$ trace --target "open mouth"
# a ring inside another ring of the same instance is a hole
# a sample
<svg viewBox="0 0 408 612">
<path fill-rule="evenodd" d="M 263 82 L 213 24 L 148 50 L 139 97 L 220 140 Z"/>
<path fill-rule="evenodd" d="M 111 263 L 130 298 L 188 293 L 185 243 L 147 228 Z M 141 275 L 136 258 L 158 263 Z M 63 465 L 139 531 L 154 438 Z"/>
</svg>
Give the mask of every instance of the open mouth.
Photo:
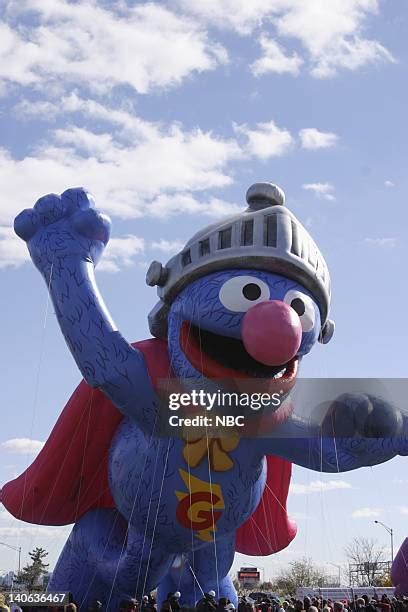
<svg viewBox="0 0 408 612">
<path fill-rule="evenodd" d="M 298 366 L 298 358 L 294 357 L 289 363 L 276 366 L 268 366 L 257 361 L 247 352 L 243 343 L 240 339 L 224 336 L 199 328 L 188 321 L 183 321 L 180 331 L 180 347 L 193 367 L 200 372 L 207 378 L 214 379 L 258 378 L 278 382 L 286 387 L 295 382 Z"/>
</svg>

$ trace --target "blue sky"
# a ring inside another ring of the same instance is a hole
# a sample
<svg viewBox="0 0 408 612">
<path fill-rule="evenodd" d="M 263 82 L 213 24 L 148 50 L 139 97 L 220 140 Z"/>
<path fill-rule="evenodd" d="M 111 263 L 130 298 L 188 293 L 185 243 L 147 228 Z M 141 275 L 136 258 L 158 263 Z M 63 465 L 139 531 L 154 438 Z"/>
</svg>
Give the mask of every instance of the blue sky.
<svg viewBox="0 0 408 612">
<path fill-rule="evenodd" d="M 332 314 L 337 326 L 336 337 L 327 347 L 316 347 L 303 366 L 304 376 L 406 377 L 406 314 L 407 174 L 407 10 L 403 0 L 253 0 L 173 0 L 158 2 L 35 0 L 0 0 L 0 184 L 0 257 L 3 372 L 0 396 L 3 413 L 0 441 L 0 482 L 13 478 L 32 460 L 80 378 L 60 335 L 40 277 L 27 260 L 25 248 L 10 231 L 13 217 L 43 194 L 84 184 L 95 195 L 99 207 L 113 217 L 113 238 L 97 273 L 98 283 L 122 332 L 132 341 L 148 336 L 146 316 L 155 301 L 155 292 L 144 284 L 145 269 L 152 259 L 167 260 L 199 227 L 244 205 L 245 190 L 254 182 L 266 180 L 278 183 L 286 192 L 288 206 L 305 223 L 326 257 L 334 281 Z M 406 459 L 397 458 L 386 465 L 328 477 L 295 467 L 289 509 L 298 520 L 299 534 L 291 546 L 279 555 L 259 561 L 267 577 L 298 555 L 313 555 L 320 564 L 344 562 L 343 545 L 359 533 L 388 544 L 387 533 L 373 523 L 376 518 L 395 527 L 397 545 L 407 534 L 408 503 Z M 45 545 L 54 564 L 69 529 L 33 527 L 19 523 L 0 511 L 0 541 L 23 548 L 23 560 L 32 546 Z M 15 558 L 0 545 L 0 570 L 10 568 Z"/>
</svg>

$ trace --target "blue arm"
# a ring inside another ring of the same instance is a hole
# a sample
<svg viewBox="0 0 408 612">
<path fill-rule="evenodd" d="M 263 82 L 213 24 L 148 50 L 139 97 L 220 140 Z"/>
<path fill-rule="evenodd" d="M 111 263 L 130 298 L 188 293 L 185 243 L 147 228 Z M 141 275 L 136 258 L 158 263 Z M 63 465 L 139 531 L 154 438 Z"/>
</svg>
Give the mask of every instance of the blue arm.
<svg viewBox="0 0 408 612">
<path fill-rule="evenodd" d="M 276 455 L 288 460 L 295 464 L 315 471 L 335 473 L 349 471 L 362 467 L 376 465 L 387 461 L 398 455 L 408 455 L 408 443 L 406 439 L 402 440 L 398 438 L 345 438 L 319 437 L 285 438 L 281 437 L 263 441 L 262 446 L 265 454 Z"/>
<path fill-rule="evenodd" d="M 260 446 L 265 454 L 278 455 L 296 464 L 315 471 L 337 473 L 379 464 L 389 460 L 398 455 L 408 455 L 408 419 L 395 407 L 370 395 L 343 394 L 338 402 L 334 403 L 332 409 L 319 427 L 311 424 L 303 419 L 294 416 L 272 433 L 270 437 L 262 439 Z M 356 416 L 363 403 L 375 404 L 376 410 L 368 414 L 363 422 Z M 348 422 L 344 420 L 346 414 Z"/>
<path fill-rule="evenodd" d="M 134 417 L 142 427 L 150 431 L 154 420 L 158 400 L 151 383 L 142 354 L 129 345 L 118 331 L 98 290 L 94 275 L 94 269 L 109 239 L 110 220 L 93 209 L 93 201 L 83 189 L 71 189 L 58 196 L 52 194 L 40 199 L 33 208 L 22 212 L 15 220 L 15 232 L 27 242 L 31 257 L 46 281 L 60 327 L 70 350 L 84 378 L 92 387 L 101 389 L 124 415 Z"/>
</svg>

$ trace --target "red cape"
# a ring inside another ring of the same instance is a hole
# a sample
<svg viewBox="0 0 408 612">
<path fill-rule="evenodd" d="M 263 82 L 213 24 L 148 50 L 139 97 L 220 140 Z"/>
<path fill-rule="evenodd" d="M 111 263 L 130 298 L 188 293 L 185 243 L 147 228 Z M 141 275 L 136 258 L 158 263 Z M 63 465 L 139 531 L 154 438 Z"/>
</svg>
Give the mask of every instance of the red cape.
<svg viewBox="0 0 408 612">
<path fill-rule="evenodd" d="M 97 508 L 114 508 L 114 502 L 108 485 L 108 455 L 113 436 L 123 416 L 101 391 L 93 389 L 82 381 L 72 395 L 59 418 L 42 450 L 28 469 L 17 478 L 7 483 L 1 491 L 1 501 L 8 511 L 17 518 L 27 522 L 43 525 L 64 525 L 73 523 L 88 511 Z M 236 550 L 246 555 L 269 555 L 286 547 L 296 535 L 296 525 L 287 517 L 286 504 L 291 475 L 291 463 L 270 455 L 267 459 L 267 483 L 260 503 L 250 518 L 237 530 Z M 158 339 L 150 339 L 133 344 L 143 354 L 153 384 L 169 375 L 170 369 L 166 343 Z"/>
</svg>

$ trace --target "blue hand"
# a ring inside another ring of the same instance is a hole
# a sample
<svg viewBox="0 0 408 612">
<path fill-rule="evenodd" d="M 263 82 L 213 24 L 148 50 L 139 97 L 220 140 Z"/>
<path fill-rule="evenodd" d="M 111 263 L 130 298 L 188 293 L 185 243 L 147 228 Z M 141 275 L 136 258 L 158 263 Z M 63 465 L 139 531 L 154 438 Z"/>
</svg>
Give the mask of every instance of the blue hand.
<svg viewBox="0 0 408 612">
<path fill-rule="evenodd" d="M 322 425 L 322 436 L 351 437 L 356 436 L 364 438 L 386 438 L 398 436 L 402 433 L 403 425 L 403 417 L 400 410 L 389 402 L 372 394 L 358 393 L 343 393 L 330 405 Z"/>
<path fill-rule="evenodd" d="M 316 471 L 331 472 L 342 472 L 382 463 L 398 455 L 408 455 L 408 421 L 396 407 L 384 400 L 369 394 L 342 394 L 329 408 L 321 426 L 313 426 L 308 422 L 298 418 L 293 418 L 273 433 L 273 437 L 263 440 L 262 445 L 266 454 L 276 454 L 299 465 Z"/>
<path fill-rule="evenodd" d="M 17 216 L 14 223 L 15 231 L 27 244 L 33 262 L 48 281 L 52 267 L 58 268 L 63 265 L 64 258 L 72 258 L 97 264 L 110 237 L 110 219 L 95 209 L 92 197 L 82 188 L 68 189 L 60 196 L 53 194 L 46 195 L 38 200 L 32 209 L 26 209 Z"/>
</svg>

